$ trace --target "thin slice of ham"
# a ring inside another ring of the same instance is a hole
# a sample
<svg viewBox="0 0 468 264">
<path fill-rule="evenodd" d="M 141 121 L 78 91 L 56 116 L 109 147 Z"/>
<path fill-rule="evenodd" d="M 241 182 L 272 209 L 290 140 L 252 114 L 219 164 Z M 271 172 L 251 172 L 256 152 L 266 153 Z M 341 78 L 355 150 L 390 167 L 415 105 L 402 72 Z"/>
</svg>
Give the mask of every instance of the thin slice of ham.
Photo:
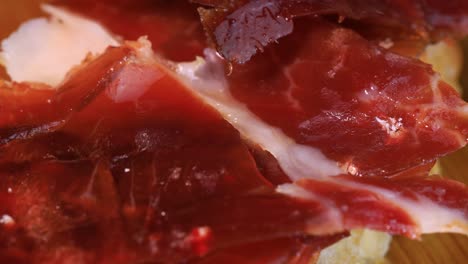
<svg viewBox="0 0 468 264">
<path fill-rule="evenodd" d="M 458 182 L 433 178 L 424 178 L 414 177 L 403 179 L 384 180 L 380 179 L 365 179 L 348 176 L 342 176 L 324 180 L 303 179 L 292 185 L 285 184 L 278 187 L 278 191 L 298 198 L 298 193 L 302 199 L 319 201 L 328 204 L 330 209 L 338 216 L 336 220 L 347 229 L 365 224 L 367 228 L 385 231 L 391 233 L 403 233 L 410 237 L 415 238 L 424 233 L 449 232 L 456 232 L 466 234 L 468 230 L 468 206 L 468 188 L 462 184 Z M 398 212 L 406 212 L 415 224 L 409 225 L 402 225 L 403 221 L 398 220 L 400 216 Z"/>
<path fill-rule="evenodd" d="M 448 5 L 444 1 L 436 0 L 427 1 L 419 0 L 387 1 L 355 1 L 349 0 L 329 1 L 307 0 L 239 0 L 235 1 L 221 0 L 192 0 L 211 8 L 200 8 L 199 11 L 206 31 L 218 50 L 227 60 L 242 64 L 246 62 L 259 51 L 263 51 L 265 47 L 292 33 L 294 26 L 293 19 L 298 17 L 336 15 L 340 24 L 345 20 L 351 20 L 350 26 L 370 37 L 384 40 L 388 38 L 405 42 L 408 38 L 413 42 L 418 40 L 424 43 L 448 32 L 463 35 L 468 33 L 468 6 L 464 0 L 451 1 Z"/>
<path fill-rule="evenodd" d="M 236 65 L 228 77 L 218 74 L 210 80 L 218 80 L 214 88 L 213 81 L 199 83 L 213 75 L 216 66 L 199 67 L 198 71 L 179 65 L 179 73 L 186 76 L 193 86 L 236 127 L 248 138 L 270 151 L 278 160 L 289 177 L 296 180 L 305 176 L 303 172 L 291 172 L 283 162 L 292 155 L 280 156 L 288 152 L 283 149 L 278 151 L 276 143 L 286 140 L 270 140 L 270 135 L 285 135 L 296 145 L 313 147 L 317 163 L 299 159 L 291 162 L 305 164 L 305 173 L 322 172 L 321 165 L 332 167 L 331 161 L 337 162 L 342 169 L 353 175 L 366 176 L 389 176 L 417 166 L 432 163 L 436 158 L 461 148 L 466 144 L 468 129 L 467 106 L 452 87 L 441 81 L 439 75 L 433 72 L 430 66 L 417 60 L 398 55 L 370 43 L 352 31 L 318 20 L 306 20 L 298 24 L 294 33 L 244 65 Z M 268 126 L 267 132 L 261 131 L 259 125 L 251 126 L 258 129 L 255 133 L 246 129 L 251 119 Z M 220 63 L 216 56 L 210 56 L 209 62 Z M 329 170 L 330 175 L 337 171 Z"/>
</svg>

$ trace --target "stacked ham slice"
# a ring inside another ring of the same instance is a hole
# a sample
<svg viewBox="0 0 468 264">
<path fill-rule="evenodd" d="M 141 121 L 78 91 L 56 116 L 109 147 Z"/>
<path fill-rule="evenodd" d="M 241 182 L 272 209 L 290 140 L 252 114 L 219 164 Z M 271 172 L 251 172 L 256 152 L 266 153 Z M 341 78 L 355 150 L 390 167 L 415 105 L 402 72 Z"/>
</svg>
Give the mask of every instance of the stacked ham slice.
<svg viewBox="0 0 468 264">
<path fill-rule="evenodd" d="M 147 34 L 153 45 L 146 39 L 123 42 L 84 62 L 55 88 L 44 84 L 0 82 L 0 263 L 309 263 L 325 247 L 348 235 L 351 229 L 367 228 L 414 238 L 426 233 L 445 232 L 468 234 L 468 187 L 458 182 L 427 175 L 436 159 L 465 146 L 468 138 L 468 105 L 427 64 L 377 44 L 382 36 L 404 44 L 417 35 L 417 41 L 429 41 L 446 34 L 462 35 L 468 31 L 468 9 L 464 1 L 452 1 L 453 6 L 443 6 L 437 1 L 195 1 L 207 6 L 199 10 L 211 42 L 205 42 L 195 5 L 183 1 L 161 2 L 101 1 L 96 5 L 83 1 L 67 1 L 68 7 L 98 19 L 115 34 L 128 38 Z M 386 27 L 378 36 L 369 33 L 381 25 Z M 406 23 L 412 25 L 407 31 L 395 36 Z"/>
</svg>

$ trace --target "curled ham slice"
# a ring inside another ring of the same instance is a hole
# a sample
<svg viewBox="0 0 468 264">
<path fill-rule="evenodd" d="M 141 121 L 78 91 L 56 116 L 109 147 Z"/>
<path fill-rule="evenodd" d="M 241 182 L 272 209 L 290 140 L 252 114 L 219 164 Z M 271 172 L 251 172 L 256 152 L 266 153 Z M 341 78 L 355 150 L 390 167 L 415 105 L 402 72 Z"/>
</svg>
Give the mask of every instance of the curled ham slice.
<svg viewBox="0 0 468 264">
<path fill-rule="evenodd" d="M 283 37 L 293 32 L 293 18 L 311 15 L 339 15 L 339 23 L 346 19 L 354 20 L 350 25 L 363 24 L 367 26 L 355 28 L 367 35 L 381 39 L 390 38 L 396 41 L 410 38 L 413 43 L 417 39 L 424 42 L 446 32 L 456 32 L 460 35 L 468 33 L 468 7 L 465 0 L 452 1 L 448 4 L 441 0 L 421 1 L 417 0 L 389 1 L 354 1 L 350 0 L 330 1 L 308 0 L 257 0 L 253 1 L 245 0 L 234 1 L 218 0 L 192 0 L 195 2 L 203 4 L 212 8 L 200 9 L 200 13 L 205 29 L 221 54 L 228 60 L 243 64 L 259 51 Z"/>
</svg>

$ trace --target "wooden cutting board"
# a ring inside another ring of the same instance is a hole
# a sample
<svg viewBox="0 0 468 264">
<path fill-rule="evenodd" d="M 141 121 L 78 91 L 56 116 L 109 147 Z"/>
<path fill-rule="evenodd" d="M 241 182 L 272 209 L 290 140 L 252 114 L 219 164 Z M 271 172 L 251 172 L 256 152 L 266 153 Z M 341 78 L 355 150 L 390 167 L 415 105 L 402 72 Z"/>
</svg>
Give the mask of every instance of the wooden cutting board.
<svg viewBox="0 0 468 264">
<path fill-rule="evenodd" d="M 400 237 L 395 237 L 392 243 L 388 256 L 389 263 L 402 264 L 468 264 L 468 237 L 460 235 L 444 234 L 436 234 L 423 236 L 421 241 L 414 241 Z M 0 0 L 0 39 L 2 39 L 10 34 L 22 21 L 41 14 L 37 4 L 46 0 Z M 468 184 L 468 147 L 447 157 L 442 160 L 442 165 L 445 176 L 461 181 Z M 464 72 L 462 79 L 466 80 L 465 87 L 468 87 L 468 66 Z M 4 72 L 0 68 L 0 78 L 5 78 Z M 465 51 L 468 50 L 468 40 Z M 464 95 L 468 95 L 468 91 Z"/>
</svg>

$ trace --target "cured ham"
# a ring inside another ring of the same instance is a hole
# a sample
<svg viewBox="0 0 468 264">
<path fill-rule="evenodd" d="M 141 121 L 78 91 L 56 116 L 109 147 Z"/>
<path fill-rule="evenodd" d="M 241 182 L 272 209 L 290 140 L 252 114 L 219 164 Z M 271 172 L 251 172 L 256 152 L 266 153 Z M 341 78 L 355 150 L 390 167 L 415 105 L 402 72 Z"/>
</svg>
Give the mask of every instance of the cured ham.
<svg viewBox="0 0 468 264">
<path fill-rule="evenodd" d="M 455 232 L 466 233 L 467 227 L 467 188 L 462 184 L 446 180 L 440 180 L 429 178 L 419 178 L 384 180 L 374 179 L 356 179 L 355 177 L 344 176 L 334 178 L 333 180 L 319 181 L 308 179 L 298 181 L 295 186 L 291 185 L 283 185 L 279 187 L 279 192 L 289 193 L 295 196 L 303 191 L 303 199 L 317 199 L 324 203 L 328 200 L 331 210 L 337 210 L 342 216 L 342 226 L 360 226 L 359 222 L 365 222 L 368 228 L 386 231 L 390 233 L 403 233 L 414 238 L 422 233 L 445 232 Z M 403 212 L 412 212 L 410 217 L 413 224 L 404 225 L 398 214 L 399 209 Z M 447 198 L 452 195 L 458 199 Z M 436 219 L 432 214 L 438 214 Z M 378 226 L 385 222 L 385 226 Z"/>
<path fill-rule="evenodd" d="M 435 187 L 432 182 L 418 182 L 421 188 L 408 188 L 406 196 L 416 199 L 412 195 L 433 201 L 428 210 L 442 208 L 460 217 L 448 216 L 447 221 L 459 221 L 461 229 L 425 228 L 429 219 L 413 219 L 410 208 L 388 202 L 389 197 L 379 198 L 382 190 L 398 196 L 402 189 L 395 190 L 396 183 L 362 183 L 344 178 L 336 183 L 311 179 L 298 181 L 295 185 L 281 185 L 277 188 L 260 173 L 254 160 L 237 131 L 209 106 L 204 103 L 167 68 L 156 59 L 147 56 L 149 47 L 143 42 L 110 49 L 106 53 L 77 72 L 55 92 L 49 92 L 52 107 L 59 116 L 47 115 L 45 123 L 60 122 L 57 126 L 45 126 L 40 123 L 42 112 L 33 112 L 34 101 L 25 100 L 17 105 L 30 116 L 38 115 L 23 122 L 21 128 L 33 133 L 20 133 L 27 136 L 8 137 L 2 147 L 3 174 L 2 188 L 5 201 L 2 211 L 14 220 L 13 227 L 24 230 L 21 241 L 32 241 L 32 255 L 21 243 L 16 247 L 5 248 L 7 255 L 18 249 L 20 259 L 31 257 L 51 262 L 60 262 L 76 258 L 99 262 L 106 258 L 119 262 L 153 259 L 170 262 L 210 255 L 206 260 L 219 258 L 250 244 L 255 248 L 279 246 L 288 252 L 301 252 L 310 256 L 317 251 L 306 249 L 318 247 L 313 238 L 304 240 L 299 237 L 339 234 L 353 228 L 368 227 L 409 236 L 417 236 L 422 232 L 445 231 L 464 231 L 467 187 L 443 181 L 437 187 L 444 199 L 433 199 L 433 193 L 424 190 Z M 25 148 L 18 148 L 23 144 L 27 144 L 36 155 L 6 155 Z M 61 144 L 44 146 L 43 140 L 62 140 Z M 331 237 L 318 244 L 324 247 L 339 237 Z M 114 248 L 120 248 L 120 254 L 112 253 Z M 9 125 L 10 130 L 17 131 L 13 124 Z M 331 203 L 338 203 L 340 212 Z M 66 243 L 55 244 L 65 238 Z M 65 252 L 61 256 L 52 252 Z M 277 258 L 285 256 L 279 251 Z M 358 184 L 372 186 L 375 190 Z M 318 196 L 328 197 L 321 199 L 314 199 Z M 412 201 L 420 206 L 420 201 Z M 347 201 L 346 205 L 338 202 Z"/>
<path fill-rule="evenodd" d="M 273 48 L 265 50 L 264 56 L 258 56 L 245 64 L 234 67 L 224 84 L 226 91 L 212 89 L 207 96 L 219 103 L 227 100 L 218 94 L 226 94 L 247 107 L 247 111 L 300 144 L 314 147 L 330 159 L 338 162 L 341 168 L 354 175 L 369 176 L 388 176 L 419 165 L 433 162 L 435 158 L 465 146 L 468 131 L 466 115 L 466 105 L 455 91 L 439 79 L 429 66 L 416 60 L 397 55 L 370 43 L 353 32 L 321 21 L 306 20 L 303 28 L 297 27 L 295 32 Z M 225 116 L 240 127 L 246 115 L 226 108 Z M 264 133 L 252 140 L 258 142 L 266 137 Z M 280 155 L 287 152 L 281 149 L 278 154 L 272 149 L 272 155 Z M 301 178 L 305 175 L 294 177 L 294 173 L 289 173 L 290 177 Z M 247 137 L 255 135 L 247 130 Z"/>
<path fill-rule="evenodd" d="M 65 80 L 57 87 L 40 84 L 0 82 L 0 133 L 0 260 L 7 262 L 62 263 L 66 262 L 107 263 L 151 262 L 166 263 L 190 262 L 197 263 L 306 263 L 317 258 L 321 249 L 348 235 L 349 230 L 367 228 L 418 239 L 421 234 L 440 232 L 468 233 L 468 188 L 461 183 L 426 176 L 435 159 L 466 145 L 468 130 L 466 103 L 424 63 L 392 52 L 359 35 L 354 29 L 338 25 L 322 17 L 295 19 L 294 31 L 272 45 L 264 45 L 264 52 L 237 64 L 230 64 L 212 49 L 205 49 L 203 56 L 191 62 L 176 62 L 200 54 L 206 45 L 195 36 L 193 47 L 179 40 L 198 35 L 202 30 L 186 1 L 142 3 L 124 17 L 125 25 L 113 22 L 124 13 L 121 8 L 132 6 L 131 1 L 117 1 L 115 10 L 105 1 L 90 11 L 91 17 L 103 12 L 101 21 L 117 34 L 148 34 L 155 46 L 143 37 L 137 42 L 121 42 L 69 72 Z M 381 19 L 363 11 L 351 18 L 372 24 Z M 389 18 L 399 22 L 413 17 L 405 13 L 396 13 Z M 148 21 L 158 21 L 162 34 L 147 28 Z M 87 1 L 75 1 L 68 6 L 81 10 L 87 7 Z M 177 16 L 169 11 L 184 6 L 188 14 Z M 157 11 L 139 20 L 142 7 Z M 196 1 L 216 8 L 220 1 Z M 428 1 L 427 10 L 438 10 L 437 3 Z M 172 17 L 181 17 L 172 29 L 169 22 Z M 274 1 L 244 1 L 247 5 Z M 194 24 L 193 31 L 176 31 Z M 178 48 L 188 52 L 179 57 L 175 52 Z M 384 2 L 382 11 L 394 5 Z M 240 7 L 234 1 L 227 9 Z M 343 1 L 349 10 L 353 1 Z M 427 25 L 414 19 L 425 30 Z M 335 10 L 319 14 L 336 14 Z M 447 7 L 446 14 L 455 10 Z"/>
<path fill-rule="evenodd" d="M 212 109 L 196 98 L 175 79 L 170 71 L 152 59 L 138 55 L 139 49 L 150 49 L 135 43 L 136 47 L 113 48 L 78 71 L 56 91 L 43 90 L 47 99 L 37 96 L 28 86 L 14 107 L 3 108 L 3 116 L 14 116 L 19 107 L 28 119 L 12 118 L 13 123 L 3 126 L 17 133 L 3 137 L 2 152 L 1 212 L 13 222 L 2 226 L 6 235 L 16 242 L 6 242 L 2 256 L 6 259 L 58 263 L 80 259 L 86 262 L 102 262 L 109 260 L 120 263 L 150 260 L 173 262 L 196 258 L 223 248 L 235 250 L 243 244 L 284 246 L 287 253 L 279 254 L 276 258 L 292 255 L 313 254 L 315 250 L 307 250 L 309 244 L 306 233 L 302 232 L 304 219 L 291 219 L 290 230 L 277 229 L 278 224 L 284 221 L 282 216 L 291 214 L 298 206 L 314 212 L 314 206 L 297 204 L 293 200 L 275 194 L 273 186 L 258 171 L 248 149 L 237 132 Z M 237 215 L 232 224 L 220 222 L 215 215 L 212 227 L 206 218 L 212 210 Z M 37 100 L 47 100 L 55 115 L 43 116 L 43 112 L 34 112 Z M 314 248 L 324 247 L 340 237 L 314 241 Z M 275 205 L 280 210 L 270 216 L 257 210 Z M 250 224 L 240 219 L 244 218 L 255 220 L 253 209 L 263 216 Z M 57 122 L 57 126 L 47 126 L 40 123 L 44 123 Z M 8 87 L 3 87 L 2 91 L 10 92 Z"/>
<path fill-rule="evenodd" d="M 468 14 L 466 1 L 453 1 L 447 5 L 442 0 L 422 1 L 407 0 L 401 1 L 333 1 L 299 0 L 288 1 L 278 0 L 266 0 L 254 1 L 244 0 L 236 1 L 214 0 L 193 0 L 212 8 L 200 9 L 200 13 L 204 27 L 221 54 L 227 59 L 241 64 L 246 62 L 259 51 L 263 51 L 266 46 L 293 32 L 293 18 L 311 15 L 339 15 L 339 22 L 349 19 L 367 26 L 355 28 L 373 38 L 377 37 L 383 40 L 389 37 L 397 41 L 402 39 L 411 38 L 413 42 L 417 39 L 424 42 L 442 31 L 457 32 L 465 35 L 468 31 L 468 26 L 466 18 Z"/>
</svg>

